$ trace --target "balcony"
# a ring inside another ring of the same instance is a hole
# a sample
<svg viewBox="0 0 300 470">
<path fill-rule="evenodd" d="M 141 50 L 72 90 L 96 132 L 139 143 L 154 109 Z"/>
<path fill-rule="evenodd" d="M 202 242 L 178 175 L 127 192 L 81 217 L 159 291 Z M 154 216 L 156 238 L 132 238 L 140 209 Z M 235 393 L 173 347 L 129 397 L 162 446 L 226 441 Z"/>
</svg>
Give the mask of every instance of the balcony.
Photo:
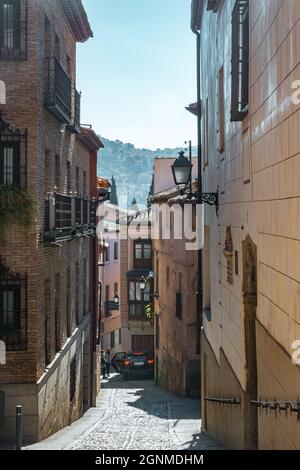
<svg viewBox="0 0 300 470">
<path fill-rule="evenodd" d="M 86 237 L 95 236 L 96 232 L 94 222 L 91 218 L 95 212 L 95 203 L 76 197 L 55 193 L 49 194 L 49 198 L 45 202 L 44 215 L 45 213 L 43 242 L 46 244 L 51 244 L 56 245 L 61 242 L 70 240 L 76 237 Z"/>
<path fill-rule="evenodd" d="M 73 87 L 72 96 L 72 118 L 71 122 L 72 123 L 67 126 L 71 133 L 78 134 L 80 133 L 80 121 L 81 101 L 81 94 L 74 88 Z"/>
<path fill-rule="evenodd" d="M 59 241 L 68 240 L 72 238 L 72 232 L 73 228 L 72 219 L 72 197 L 55 193 L 50 195 L 48 201 L 45 201 L 45 211 L 44 238 L 44 242 L 49 243 L 55 243 Z"/>
<path fill-rule="evenodd" d="M 72 124 L 72 84 L 70 79 L 58 61 L 54 56 L 50 58 L 46 59 L 46 81 L 45 106 L 61 123 Z"/>
<path fill-rule="evenodd" d="M 105 317 L 108 318 L 112 316 L 114 311 L 118 311 L 119 310 L 119 306 L 117 305 L 112 301 L 107 301 L 104 303 L 104 307 Z"/>
</svg>

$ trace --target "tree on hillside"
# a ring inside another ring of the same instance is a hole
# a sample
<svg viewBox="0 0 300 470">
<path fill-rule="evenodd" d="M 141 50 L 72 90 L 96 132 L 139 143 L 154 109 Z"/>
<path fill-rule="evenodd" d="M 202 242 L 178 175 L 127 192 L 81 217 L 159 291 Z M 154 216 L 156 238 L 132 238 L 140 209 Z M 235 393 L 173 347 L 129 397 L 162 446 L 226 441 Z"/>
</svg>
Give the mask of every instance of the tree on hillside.
<svg viewBox="0 0 300 470">
<path fill-rule="evenodd" d="M 118 200 L 117 193 L 116 182 L 114 176 L 112 176 L 111 185 L 110 203 L 114 205 L 118 206 Z"/>
<path fill-rule="evenodd" d="M 130 209 L 136 211 L 140 210 L 139 209 L 135 196 L 134 196 L 129 208 Z"/>
<path fill-rule="evenodd" d="M 152 195 L 153 197 L 154 191 L 154 173 L 152 176 L 152 179 L 148 195 L 147 204 L 149 208 L 151 205 L 150 199 Z"/>
</svg>

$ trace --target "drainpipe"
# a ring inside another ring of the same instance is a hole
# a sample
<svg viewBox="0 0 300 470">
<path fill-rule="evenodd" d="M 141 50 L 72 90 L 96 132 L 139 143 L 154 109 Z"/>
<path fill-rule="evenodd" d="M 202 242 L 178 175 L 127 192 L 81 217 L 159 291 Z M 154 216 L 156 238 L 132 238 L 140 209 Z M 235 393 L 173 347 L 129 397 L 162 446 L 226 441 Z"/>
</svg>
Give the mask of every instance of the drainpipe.
<svg viewBox="0 0 300 470">
<path fill-rule="evenodd" d="M 202 204 L 201 196 L 202 192 L 202 163 L 201 140 L 201 118 L 202 112 L 201 89 L 201 61 L 200 57 L 201 43 L 201 35 L 194 25 L 191 31 L 196 35 L 197 71 L 197 138 L 198 142 L 197 161 L 198 192 L 198 197 L 197 204 Z M 197 291 L 197 298 L 196 302 L 197 314 L 197 353 L 201 354 L 200 334 L 203 322 L 202 319 L 203 297 L 203 279 L 202 256 L 202 250 L 198 250 L 197 259 L 198 268 Z"/>
</svg>

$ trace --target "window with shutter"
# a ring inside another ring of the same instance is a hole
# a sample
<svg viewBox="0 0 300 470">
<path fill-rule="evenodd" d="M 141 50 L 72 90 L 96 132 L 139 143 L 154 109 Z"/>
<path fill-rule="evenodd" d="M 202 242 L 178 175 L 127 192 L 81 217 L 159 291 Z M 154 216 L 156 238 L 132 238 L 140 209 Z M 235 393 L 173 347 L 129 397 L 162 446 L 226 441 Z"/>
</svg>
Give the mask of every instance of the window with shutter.
<svg viewBox="0 0 300 470">
<path fill-rule="evenodd" d="M 231 111 L 231 121 L 242 121 L 248 112 L 249 98 L 249 0 L 237 0 L 232 13 L 232 88 Z"/>
</svg>

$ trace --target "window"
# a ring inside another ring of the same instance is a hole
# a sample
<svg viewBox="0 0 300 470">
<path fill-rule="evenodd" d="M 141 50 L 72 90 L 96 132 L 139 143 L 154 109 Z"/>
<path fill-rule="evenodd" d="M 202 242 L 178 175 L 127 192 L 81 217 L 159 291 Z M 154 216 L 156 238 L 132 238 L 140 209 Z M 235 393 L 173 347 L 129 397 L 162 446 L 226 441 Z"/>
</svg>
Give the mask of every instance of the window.
<svg viewBox="0 0 300 470">
<path fill-rule="evenodd" d="M 105 256 L 105 261 L 108 262 L 110 261 L 110 247 L 109 245 L 106 249 Z"/>
<path fill-rule="evenodd" d="M 118 244 L 116 241 L 114 244 L 114 260 L 118 260 Z"/>
<path fill-rule="evenodd" d="M 20 183 L 20 143 L 0 143 L 0 185 L 13 186 L 19 187 Z"/>
<path fill-rule="evenodd" d="M 176 292 L 176 317 L 181 320 L 182 318 L 182 297 L 181 293 Z"/>
<path fill-rule="evenodd" d="M 105 301 L 108 302 L 110 301 L 110 286 L 108 285 L 106 285 L 105 290 Z"/>
<path fill-rule="evenodd" d="M 8 332 L 19 328 L 20 318 L 20 286 L 11 286 L 0 286 L 0 330 Z"/>
<path fill-rule="evenodd" d="M 152 264 L 152 248 L 151 241 L 147 240 L 136 240 L 134 243 L 134 267 L 137 268 L 151 268 Z"/>
<path fill-rule="evenodd" d="M 235 275 L 237 275 L 238 277 L 239 273 L 239 264 L 238 251 L 235 251 Z"/>
<path fill-rule="evenodd" d="M 146 313 L 145 306 L 150 303 L 149 287 L 143 292 L 141 292 L 139 279 L 130 279 L 128 285 L 128 290 L 129 312 L 129 317 L 139 317 L 146 318 Z"/>
<path fill-rule="evenodd" d="M 56 351 L 59 351 L 61 348 L 61 333 L 60 328 L 61 330 L 60 315 L 60 275 L 58 272 L 55 276 L 55 343 Z"/>
<path fill-rule="evenodd" d="M 237 0 L 232 13 L 232 86 L 231 109 L 231 121 L 242 121 L 245 116 L 248 112 L 249 98 L 249 0 Z"/>
<path fill-rule="evenodd" d="M 113 348 L 115 347 L 115 331 L 114 331 L 110 333 L 110 347 Z"/>
<path fill-rule="evenodd" d="M 5 342 L 6 350 L 13 351 L 22 350 L 26 350 L 27 346 L 27 274 L 23 277 L 18 273 L 12 273 L 2 264 L 0 259 L 0 340 Z"/>
<path fill-rule="evenodd" d="M 44 289 L 44 300 L 45 322 L 45 363 L 46 367 L 50 363 L 52 359 L 51 342 L 51 294 L 50 281 L 48 278 L 45 282 Z"/>
<path fill-rule="evenodd" d="M 219 72 L 218 77 L 218 150 L 221 154 L 224 150 L 225 146 L 225 114 L 224 91 L 224 67 L 222 66 Z"/>
<path fill-rule="evenodd" d="M 1 48 L 10 49 L 18 49 L 20 46 L 20 0 L 0 0 L 0 30 L 1 38 L 0 40 Z"/>
<path fill-rule="evenodd" d="M 70 365 L 70 402 L 72 402 L 75 396 L 76 390 L 76 357 L 74 357 L 71 362 Z"/>
<path fill-rule="evenodd" d="M 209 105 L 208 96 L 205 101 L 205 104 L 203 116 L 203 129 L 204 144 L 203 146 L 204 156 L 203 163 L 205 168 L 208 164 L 209 141 Z"/>
</svg>

